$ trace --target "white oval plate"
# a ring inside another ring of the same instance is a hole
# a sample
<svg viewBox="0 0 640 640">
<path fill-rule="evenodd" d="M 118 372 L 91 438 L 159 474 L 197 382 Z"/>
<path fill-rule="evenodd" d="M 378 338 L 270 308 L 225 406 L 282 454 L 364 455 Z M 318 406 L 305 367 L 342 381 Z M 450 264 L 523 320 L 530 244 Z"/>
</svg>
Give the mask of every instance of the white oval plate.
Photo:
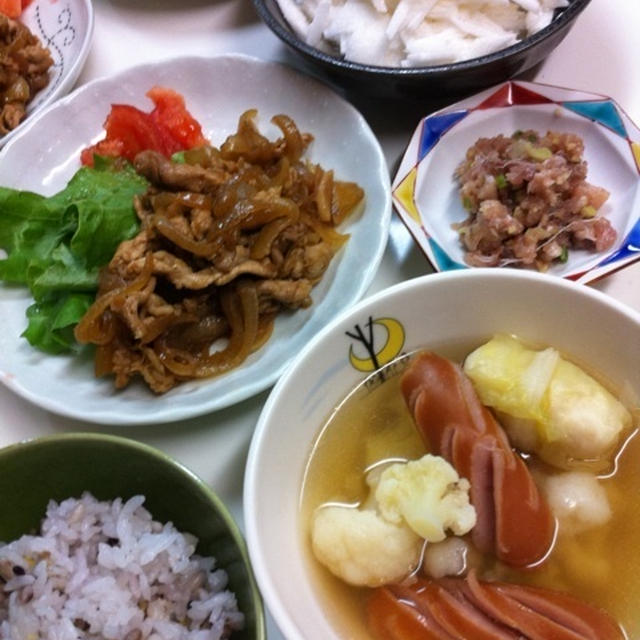
<svg viewBox="0 0 640 640">
<path fill-rule="evenodd" d="M 164 85 L 183 94 L 189 110 L 202 123 L 204 134 L 217 145 L 235 130 L 240 113 L 253 106 L 259 110 L 258 128 L 272 139 L 280 133 L 269 121 L 273 115 L 284 112 L 292 117 L 301 129 L 316 136 L 306 156 L 325 167 L 334 169 L 337 178 L 358 182 L 367 193 L 364 212 L 340 228 L 352 236 L 312 292 L 313 304 L 309 309 L 279 316 L 269 342 L 238 368 L 218 378 L 183 383 L 162 396 L 155 396 L 139 382 L 117 392 L 111 379 L 95 379 L 91 357 L 50 356 L 34 349 L 20 336 L 26 325 L 25 310 L 32 300 L 26 289 L 0 286 L 0 298 L 3 310 L 3 329 L 0 335 L 0 379 L 11 389 L 32 402 L 55 413 L 103 424 L 142 424 L 166 422 L 199 415 L 231 405 L 272 385 L 291 359 L 336 314 L 357 301 L 367 289 L 380 262 L 387 239 L 391 208 L 389 177 L 383 153 L 367 122 L 354 108 L 323 85 L 284 66 L 244 56 L 234 55 L 211 58 L 181 58 L 129 69 L 115 76 L 90 82 L 45 111 L 0 153 L 3 185 L 50 195 L 61 189 L 79 167 L 80 149 L 102 136 L 102 126 L 112 103 L 127 103 L 149 111 L 152 105 L 144 93 L 154 85 Z"/>
<path fill-rule="evenodd" d="M 607 189 L 611 194 L 599 213 L 608 218 L 618 234 L 616 244 L 606 252 L 571 250 L 566 264 L 554 263 L 547 273 L 581 282 L 592 281 L 639 260 L 640 230 L 640 130 L 613 99 L 601 95 L 535 83 L 510 81 L 464 100 L 424 118 L 419 124 L 406 151 L 393 183 L 393 200 L 400 216 L 436 271 L 469 268 L 464 262 L 464 249 L 452 224 L 466 220 L 467 214 L 461 203 L 453 176 L 457 166 L 464 159 L 466 151 L 478 138 L 512 134 L 516 130 L 534 129 L 543 133 L 549 130 L 577 133 L 584 140 L 589 182 Z"/>
<path fill-rule="evenodd" d="M 49 84 L 35 95 L 34 99 L 28 104 L 26 117 L 18 127 L 0 138 L 0 148 L 17 135 L 34 115 L 59 97 L 69 92 L 79 75 L 89 52 L 94 26 L 94 14 L 91 0 L 33 0 L 18 19 L 50 50 L 54 64 L 49 71 Z"/>
</svg>

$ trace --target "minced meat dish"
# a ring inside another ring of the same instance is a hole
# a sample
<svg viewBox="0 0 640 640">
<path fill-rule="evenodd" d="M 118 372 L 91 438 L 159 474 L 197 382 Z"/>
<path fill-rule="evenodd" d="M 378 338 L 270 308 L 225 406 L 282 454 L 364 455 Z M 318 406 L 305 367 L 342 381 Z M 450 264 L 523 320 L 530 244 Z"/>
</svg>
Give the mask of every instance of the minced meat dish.
<svg viewBox="0 0 640 640">
<path fill-rule="evenodd" d="M 577 248 L 601 252 L 611 248 L 617 235 L 609 220 L 596 214 L 609 196 L 608 190 L 586 183 L 587 163 L 583 158 L 584 144 L 579 135 L 548 131 L 544 137 L 532 130 L 515 132 L 511 137 L 501 135 L 491 138 L 481 138 L 467 150 L 465 159 L 456 169 L 455 176 L 459 183 L 461 200 L 469 215 L 464 222 L 453 225 L 458 231 L 465 250 L 465 261 L 472 266 L 534 266 L 539 270 L 546 270 L 552 262 L 567 262 L 569 250 Z"/>
<path fill-rule="evenodd" d="M 27 105 L 38 91 L 46 87 L 49 81 L 49 68 L 54 64 L 49 51 L 29 29 L 20 23 L 0 13 L 0 137 L 19 126 L 25 115 Z"/>
</svg>

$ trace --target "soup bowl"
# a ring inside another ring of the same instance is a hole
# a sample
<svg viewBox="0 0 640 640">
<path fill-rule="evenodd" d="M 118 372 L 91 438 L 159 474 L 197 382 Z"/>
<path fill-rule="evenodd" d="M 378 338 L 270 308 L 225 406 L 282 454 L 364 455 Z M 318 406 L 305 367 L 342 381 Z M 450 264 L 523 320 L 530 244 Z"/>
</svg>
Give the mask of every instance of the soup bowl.
<svg viewBox="0 0 640 640">
<path fill-rule="evenodd" d="M 186 468 L 159 450 L 129 439 L 104 434 L 68 433 L 23 442 L 0 449 L 0 503 L 3 507 L 0 522 L 0 541 L 7 543 L 38 530 L 50 500 L 60 501 L 89 492 L 98 500 L 110 501 L 120 497 L 124 501 L 137 495 L 145 496 L 144 508 L 160 523 L 172 522 L 178 531 L 191 533 L 198 538 L 196 554 L 216 557 L 216 567 L 226 570 L 228 578 L 227 588 L 235 594 L 239 608 L 245 615 L 244 629 L 232 633 L 231 638 L 239 640 L 266 640 L 263 605 L 248 559 L 245 543 L 238 527 L 220 498 L 200 479 Z"/>
<path fill-rule="evenodd" d="M 496 334 L 513 334 L 532 344 L 553 346 L 576 363 L 587 365 L 590 371 L 598 372 L 612 389 L 623 390 L 627 402 L 637 409 L 640 390 L 640 314 L 599 292 L 585 286 L 536 273 L 505 270 L 478 269 L 429 275 L 396 285 L 365 300 L 333 321 L 306 346 L 272 391 L 263 409 L 251 445 L 246 468 L 244 502 L 248 546 L 256 577 L 268 607 L 286 637 L 323 640 L 345 637 L 345 628 L 359 638 L 355 625 L 340 619 L 338 597 L 332 603 L 321 590 L 311 554 L 308 528 L 301 511 L 301 488 L 309 460 L 322 427 L 351 391 L 367 380 L 375 384 L 376 376 L 387 375 L 376 368 L 421 348 L 470 351 Z"/>
</svg>

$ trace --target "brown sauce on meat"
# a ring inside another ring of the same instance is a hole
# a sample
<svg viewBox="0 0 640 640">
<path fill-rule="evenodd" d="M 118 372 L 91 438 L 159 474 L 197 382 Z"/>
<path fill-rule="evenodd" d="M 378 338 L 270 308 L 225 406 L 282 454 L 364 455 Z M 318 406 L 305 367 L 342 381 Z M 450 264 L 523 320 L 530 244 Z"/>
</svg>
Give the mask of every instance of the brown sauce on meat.
<svg viewBox="0 0 640 640">
<path fill-rule="evenodd" d="M 116 388 L 122 388 L 139 375 L 154 392 L 164 393 L 182 381 L 212 377 L 235 368 L 269 339 L 277 313 L 311 306 L 311 293 L 347 237 L 335 229 L 361 203 L 365 194 L 357 184 L 334 179 L 333 172 L 306 161 L 303 155 L 313 137 L 300 131 L 287 115 L 273 117 L 283 136 L 272 142 L 260 134 L 254 122 L 255 109 L 242 114 L 237 131 L 218 148 L 206 146 L 184 152 L 184 162 L 172 161 L 156 151 L 142 151 L 135 157 L 134 168 L 151 183 L 147 192 L 134 202 L 142 226 L 137 236 L 120 244 L 109 265 L 101 273 L 97 300 L 76 327 L 75 335 L 79 342 L 96 344 L 96 375 L 114 374 Z"/>
<path fill-rule="evenodd" d="M 16 128 L 25 117 L 27 106 L 37 92 L 46 87 L 49 81 L 48 72 L 53 63 L 49 50 L 43 47 L 39 39 L 24 25 L 0 13 L 0 136 L 4 135 Z"/>
</svg>

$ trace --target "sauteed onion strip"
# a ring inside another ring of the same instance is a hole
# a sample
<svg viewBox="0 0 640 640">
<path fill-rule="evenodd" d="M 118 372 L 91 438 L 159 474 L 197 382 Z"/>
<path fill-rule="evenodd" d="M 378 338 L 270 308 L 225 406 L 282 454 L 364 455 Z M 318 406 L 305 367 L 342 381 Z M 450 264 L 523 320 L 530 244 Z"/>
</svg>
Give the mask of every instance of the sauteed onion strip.
<svg viewBox="0 0 640 640">
<path fill-rule="evenodd" d="M 152 184 L 146 194 L 136 199 L 135 207 L 143 226 L 138 236 L 121 244 L 107 269 L 101 275 L 99 297 L 76 328 L 77 340 L 96 344 L 96 375 L 115 374 L 116 387 L 126 386 L 134 375 L 141 375 L 152 390 L 162 393 L 184 380 L 215 376 L 235 368 L 269 339 L 278 312 L 310 306 L 310 292 L 348 237 L 334 229 L 363 199 L 363 191 L 355 184 L 336 180 L 332 172 L 300 159 L 313 137 L 300 132 L 292 119 L 280 114 L 271 119 L 283 134 L 272 143 L 254 126 L 255 109 L 241 115 L 237 131 L 218 148 L 206 147 L 187 151 L 177 163 L 151 150 L 136 155 L 134 166 Z"/>
</svg>

